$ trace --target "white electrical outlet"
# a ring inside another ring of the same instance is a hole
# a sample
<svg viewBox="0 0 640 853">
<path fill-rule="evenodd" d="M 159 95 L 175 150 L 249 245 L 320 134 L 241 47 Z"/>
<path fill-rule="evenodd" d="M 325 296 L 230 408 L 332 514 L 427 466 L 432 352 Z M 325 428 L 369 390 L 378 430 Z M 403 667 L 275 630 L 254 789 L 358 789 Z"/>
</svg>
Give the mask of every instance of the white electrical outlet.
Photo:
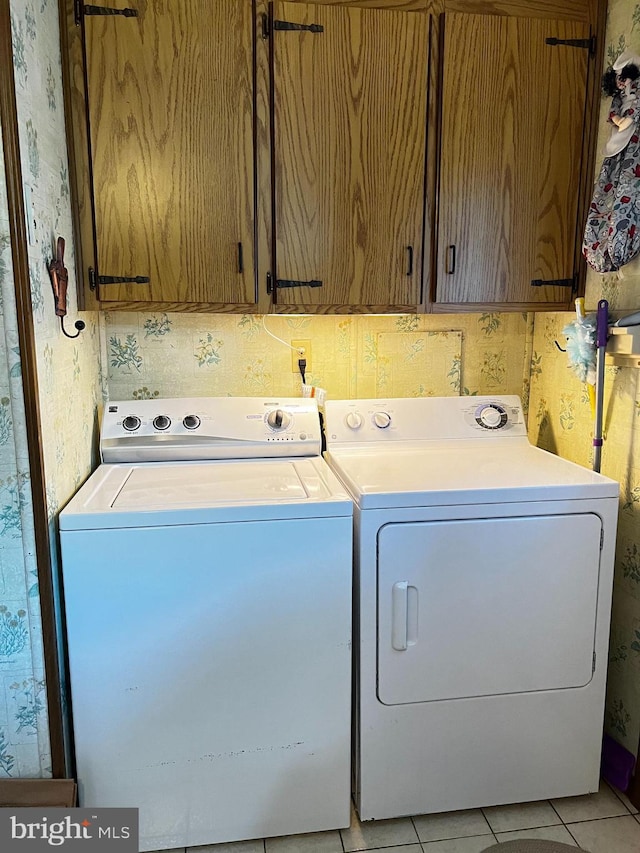
<svg viewBox="0 0 640 853">
<path fill-rule="evenodd" d="M 310 372 L 312 368 L 311 363 L 311 340 L 292 340 L 290 345 L 296 349 L 291 351 L 292 361 L 292 373 L 299 373 L 298 359 L 302 358 L 306 359 L 306 365 L 305 372 Z M 304 349 L 304 353 L 302 356 L 298 350 Z"/>
</svg>

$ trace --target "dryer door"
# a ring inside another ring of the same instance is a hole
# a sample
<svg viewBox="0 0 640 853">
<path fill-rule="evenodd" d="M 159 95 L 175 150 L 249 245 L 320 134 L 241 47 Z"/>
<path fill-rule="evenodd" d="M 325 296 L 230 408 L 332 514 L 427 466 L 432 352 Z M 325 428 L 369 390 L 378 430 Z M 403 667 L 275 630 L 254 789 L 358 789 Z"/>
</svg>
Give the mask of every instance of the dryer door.
<svg viewBox="0 0 640 853">
<path fill-rule="evenodd" d="M 378 533 L 378 699 L 390 705 L 509 693 L 575 688 L 586 685 L 592 676 L 602 521 L 595 513 L 386 524 Z"/>
</svg>

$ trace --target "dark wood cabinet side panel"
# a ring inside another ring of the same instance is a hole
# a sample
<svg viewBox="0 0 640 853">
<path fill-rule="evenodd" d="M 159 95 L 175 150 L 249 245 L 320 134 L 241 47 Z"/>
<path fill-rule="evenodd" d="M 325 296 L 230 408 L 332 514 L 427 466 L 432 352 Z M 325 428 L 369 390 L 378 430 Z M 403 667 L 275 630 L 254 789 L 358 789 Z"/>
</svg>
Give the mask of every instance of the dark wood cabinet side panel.
<svg viewBox="0 0 640 853">
<path fill-rule="evenodd" d="M 76 269 L 77 295 L 78 309 L 83 310 L 95 310 L 98 306 L 95 292 L 90 289 L 88 269 L 96 265 L 89 153 L 86 114 L 86 93 L 81 28 L 75 24 L 74 0 L 59 0 L 58 5 L 60 24 L 60 35 L 66 132 L 69 166 L 69 178 L 71 205 L 74 230 L 74 250 Z"/>
</svg>

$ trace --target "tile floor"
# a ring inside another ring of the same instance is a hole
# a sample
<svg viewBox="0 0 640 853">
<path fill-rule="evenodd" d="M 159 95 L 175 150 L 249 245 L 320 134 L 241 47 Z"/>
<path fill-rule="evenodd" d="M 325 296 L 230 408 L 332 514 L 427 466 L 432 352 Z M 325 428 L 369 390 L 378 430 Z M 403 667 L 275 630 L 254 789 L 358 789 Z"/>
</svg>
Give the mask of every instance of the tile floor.
<svg viewBox="0 0 640 853">
<path fill-rule="evenodd" d="M 228 844 L 200 846 L 171 852 L 176 853 L 352 853 L 356 851 L 385 851 L 389 853 L 479 853 L 497 842 L 520 838 L 533 838 L 559 841 L 590 853 L 640 853 L 640 814 L 624 795 L 603 782 L 598 793 L 585 796 L 427 816 L 360 823 L 354 811 L 349 829 Z"/>
</svg>

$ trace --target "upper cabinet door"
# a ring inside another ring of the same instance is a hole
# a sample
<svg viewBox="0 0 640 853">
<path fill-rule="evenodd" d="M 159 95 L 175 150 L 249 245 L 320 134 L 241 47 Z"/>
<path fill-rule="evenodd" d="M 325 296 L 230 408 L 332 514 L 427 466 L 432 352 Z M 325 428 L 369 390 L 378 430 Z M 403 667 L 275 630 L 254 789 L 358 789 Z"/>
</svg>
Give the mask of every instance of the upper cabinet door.
<svg viewBox="0 0 640 853">
<path fill-rule="evenodd" d="M 573 281 L 575 271 L 577 218 L 587 75 L 588 50 L 578 46 L 547 43 L 547 39 L 589 39 L 589 26 L 578 22 L 453 13 L 444 15 L 443 87 L 438 226 L 436 303 L 554 303 L 567 306 L 573 295 L 570 287 L 532 285 L 532 281 Z"/>
<path fill-rule="evenodd" d="M 98 273 L 100 277 L 148 277 L 149 284 L 99 284 L 99 300 L 255 304 L 253 241 L 253 4 L 244 0 L 136 0 L 137 17 L 90 15 L 84 16 L 91 157 L 93 180 Z"/>
<path fill-rule="evenodd" d="M 274 301 L 281 305 L 415 306 L 419 300 L 422 262 L 427 75 L 428 19 L 427 14 L 278 2 L 272 4 L 273 173 L 275 249 Z"/>
</svg>

